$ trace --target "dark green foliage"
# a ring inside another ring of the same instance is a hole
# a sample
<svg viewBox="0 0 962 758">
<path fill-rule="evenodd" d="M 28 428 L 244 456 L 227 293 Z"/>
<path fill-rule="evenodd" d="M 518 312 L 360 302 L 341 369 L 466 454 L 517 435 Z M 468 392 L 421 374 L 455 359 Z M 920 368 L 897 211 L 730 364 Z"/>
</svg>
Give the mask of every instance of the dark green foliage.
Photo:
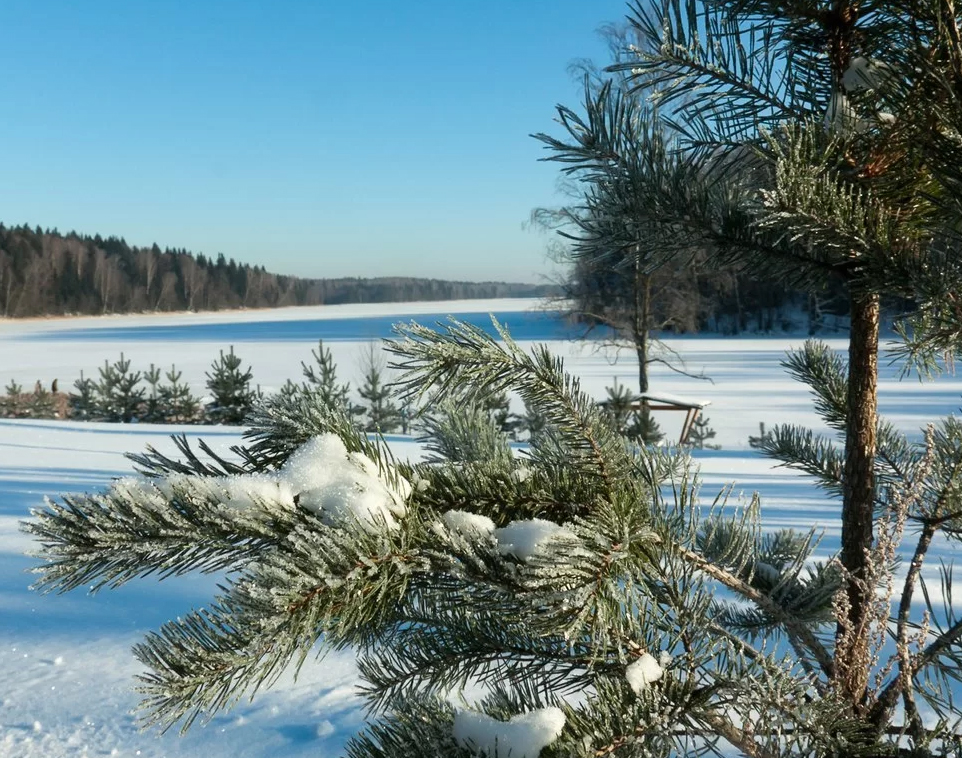
<svg viewBox="0 0 962 758">
<path fill-rule="evenodd" d="M 116 422 L 130 422 L 137 417 L 145 397 L 145 390 L 140 386 L 142 375 L 141 371 L 131 371 L 130 361 L 121 353 L 120 358 L 112 364 L 106 361 L 103 367 L 99 369 L 100 379 L 96 385 L 96 405 L 98 416 L 104 420 Z"/>
<path fill-rule="evenodd" d="M 346 382 L 342 384 L 337 380 L 337 369 L 330 350 L 324 346 L 323 340 L 318 340 L 318 347 L 312 351 L 313 364 L 301 363 L 302 371 L 305 381 L 301 388 L 313 394 L 323 403 L 341 409 L 360 423 L 366 409 L 362 406 L 352 403 L 350 396 L 350 384 Z M 298 386 L 289 380 L 281 390 L 282 393 L 298 391 Z M 403 426 L 405 421 L 400 415 L 397 422 Z"/>
<path fill-rule="evenodd" d="M 165 382 L 158 385 L 158 409 L 160 418 L 164 421 L 170 423 L 194 423 L 198 418 L 200 407 L 200 400 L 194 396 L 186 382 L 181 381 L 182 372 L 176 370 L 173 364 L 170 369 L 164 373 Z"/>
<path fill-rule="evenodd" d="M 385 367 L 373 345 L 365 355 L 365 370 L 363 383 L 359 390 L 359 396 L 368 404 L 362 407 L 366 417 L 363 425 L 364 431 L 385 434 L 398 430 L 402 425 L 401 412 L 394 398 L 393 390 L 385 384 L 383 377 Z"/>
<path fill-rule="evenodd" d="M 74 382 L 74 388 L 76 392 L 70 393 L 68 397 L 71 417 L 81 420 L 93 420 L 98 414 L 97 385 L 91 378 L 85 377 L 81 370 L 80 378 Z"/>
<path fill-rule="evenodd" d="M 766 431 L 766 426 L 764 422 L 759 422 L 759 436 L 750 435 L 748 439 L 748 443 L 751 448 L 760 448 L 765 440 L 769 438 L 771 433 L 770 431 Z"/>
<path fill-rule="evenodd" d="M 213 398 L 205 411 L 213 423 L 240 424 L 249 413 L 257 397 L 257 392 L 251 388 L 252 373 L 250 367 L 242 370 L 242 359 L 234 353 L 233 345 L 227 355 L 220 351 L 219 357 L 212 365 L 210 371 L 206 373 L 207 379 L 206 386 Z"/>
<path fill-rule="evenodd" d="M 480 400 L 481 407 L 489 416 L 495 427 L 512 439 L 517 439 L 517 434 L 523 423 L 523 418 L 512 412 L 510 408 L 510 400 L 506 391 L 483 396 Z"/>
<path fill-rule="evenodd" d="M 518 428 L 519 432 L 523 433 L 528 440 L 533 439 L 546 430 L 547 424 L 547 419 L 541 414 L 537 408 L 525 403 L 525 412 L 521 418 Z"/>
<path fill-rule="evenodd" d="M 350 408 L 350 387 L 349 383 L 340 384 L 337 379 L 337 370 L 330 350 L 324 346 L 323 340 L 318 340 L 318 347 L 311 352 L 315 362 L 311 365 L 301 362 L 302 372 L 307 384 L 321 401 L 329 405 L 346 409 Z"/>
<path fill-rule="evenodd" d="M 30 416 L 22 386 L 18 384 L 15 380 L 11 379 L 5 390 L 6 394 L 0 400 L 0 416 L 16 418 Z"/>
<path fill-rule="evenodd" d="M 54 398 L 38 380 L 35 386 L 35 390 L 33 394 L 29 396 L 27 409 L 29 417 L 38 418 L 54 418 L 57 416 Z"/>
<path fill-rule="evenodd" d="M 278 389 L 278 394 L 286 398 L 291 398 L 304 390 L 303 386 L 288 378 L 283 385 Z"/>
<path fill-rule="evenodd" d="M 160 368 L 151 363 L 149 369 L 144 372 L 144 379 L 148 387 L 141 419 L 143 421 L 152 423 L 163 421 L 163 414 L 162 410 L 159 386 L 161 377 L 161 372 Z"/>
</svg>

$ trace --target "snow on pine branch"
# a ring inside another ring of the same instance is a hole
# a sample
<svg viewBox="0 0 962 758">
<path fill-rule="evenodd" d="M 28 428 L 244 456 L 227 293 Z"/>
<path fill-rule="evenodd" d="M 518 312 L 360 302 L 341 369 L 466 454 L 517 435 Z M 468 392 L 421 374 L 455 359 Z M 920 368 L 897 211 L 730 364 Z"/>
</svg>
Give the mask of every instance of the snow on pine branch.
<svg viewBox="0 0 962 758">
<path fill-rule="evenodd" d="M 496 528 L 493 521 L 488 517 L 463 511 L 451 510 L 442 514 L 442 522 L 448 530 L 468 540 L 488 540 L 493 541 L 502 555 L 510 555 L 523 562 L 530 561 L 536 554 L 544 553 L 552 541 L 561 540 L 576 540 L 576 536 L 572 531 L 554 522 L 542 519 L 516 520 L 501 528 Z"/>
<path fill-rule="evenodd" d="M 312 438 L 296 450 L 278 471 L 216 478 L 174 474 L 151 482 L 167 499 L 185 491 L 201 496 L 242 512 L 257 507 L 304 508 L 318 515 L 325 524 L 331 526 L 355 523 L 368 531 L 377 530 L 383 525 L 392 530 L 398 529 L 396 518 L 406 514 L 405 502 L 411 491 L 410 483 L 392 471 L 390 476 L 383 476 L 376 463 L 360 452 L 349 453 L 338 435 L 330 433 Z M 128 478 L 124 486 L 130 488 L 134 486 Z M 147 482 L 141 482 L 140 487 L 149 486 Z"/>
<path fill-rule="evenodd" d="M 531 711 L 513 717 L 507 721 L 500 721 L 480 712 L 472 711 L 462 711 L 456 714 L 453 725 L 454 740 L 464 747 L 489 758 L 509 756 L 513 758 L 538 758 L 543 748 L 549 745 L 559 737 L 565 725 L 565 715 L 558 707 L 551 707 Z"/>
</svg>

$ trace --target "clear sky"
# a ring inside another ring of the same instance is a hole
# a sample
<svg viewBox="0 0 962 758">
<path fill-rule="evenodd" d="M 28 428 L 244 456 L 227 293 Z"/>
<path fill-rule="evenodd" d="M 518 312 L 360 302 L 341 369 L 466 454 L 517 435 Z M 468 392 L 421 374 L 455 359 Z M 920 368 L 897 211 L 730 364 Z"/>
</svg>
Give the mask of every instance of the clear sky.
<svg viewBox="0 0 962 758">
<path fill-rule="evenodd" d="M 365 0 L 153 1 L 1 0 L 0 5 L 0 221 L 125 237 L 130 244 L 182 247 L 304 276 L 409 275 L 480 280 L 538 281 L 550 271 L 544 234 L 522 228 L 532 207 L 558 204 L 556 165 L 537 162 L 544 152 L 529 133 L 554 130 L 554 105 L 579 103 L 579 87 L 567 70 L 573 60 L 585 57 L 607 62 L 598 27 L 625 18 L 625 0 Z"/>
</svg>

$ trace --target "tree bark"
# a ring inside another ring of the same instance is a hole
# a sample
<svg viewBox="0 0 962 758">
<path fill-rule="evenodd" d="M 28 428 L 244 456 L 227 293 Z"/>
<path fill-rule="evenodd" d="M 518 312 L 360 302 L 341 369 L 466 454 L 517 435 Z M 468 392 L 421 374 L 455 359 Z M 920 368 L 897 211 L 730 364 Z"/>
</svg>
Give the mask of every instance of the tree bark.
<svg viewBox="0 0 962 758">
<path fill-rule="evenodd" d="M 632 329 L 638 363 L 639 379 L 639 393 L 646 393 L 649 387 L 647 354 L 650 323 L 651 274 L 644 273 L 637 255 L 634 262 L 634 282 L 633 291 L 634 295 Z"/>
<path fill-rule="evenodd" d="M 878 337 L 879 333 L 879 295 L 854 292 L 850 295 L 851 318 L 843 499 L 840 561 L 851 578 L 846 587 L 848 609 L 844 618 L 837 619 L 835 669 L 841 693 L 858 709 L 865 705 L 870 661 L 870 617 L 875 588 L 867 581 L 871 547 L 873 543 L 873 516 L 875 492 L 874 464 L 876 452 Z"/>
</svg>

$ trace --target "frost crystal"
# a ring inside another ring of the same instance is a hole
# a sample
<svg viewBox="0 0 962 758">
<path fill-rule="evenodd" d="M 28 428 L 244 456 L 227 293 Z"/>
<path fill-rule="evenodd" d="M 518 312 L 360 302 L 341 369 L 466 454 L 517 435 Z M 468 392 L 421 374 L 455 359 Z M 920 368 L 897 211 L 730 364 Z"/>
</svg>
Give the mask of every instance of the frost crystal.
<svg viewBox="0 0 962 758">
<path fill-rule="evenodd" d="M 662 678 L 664 671 L 659 661 L 646 651 L 641 657 L 626 668 L 625 675 L 629 685 L 636 694 L 640 694 L 649 684 Z M 666 666 L 671 661 L 670 657 L 663 653 L 660 661 Z"/>
<path fill-rule="evenodd" d="M 558 738 L 565 724 L 565 715 L 559 708 L 549 707 L 518 715 L 505 722 L 497 720 L 482 713 L 471 711 L 463 711 L 456 714 L 453 726 L 453 737 L 461 746 L 487 756 L 510 756 L 514 758 L 538 758 L 542 749 Z"/>
<path fill-rule="evenodd" d="M 527 561 L 537 553 L 543 551 L 549 542 L 559 538 L 566 538 L 573 539 L 574 535 L 571 531 L 553 522 L 540 519 L 512 521 L 508 526 L 495 530 L 495 536 L 499 544 L 499 549 L 502 554 L 510 554 L 522 561 Z"/>
</svg>

